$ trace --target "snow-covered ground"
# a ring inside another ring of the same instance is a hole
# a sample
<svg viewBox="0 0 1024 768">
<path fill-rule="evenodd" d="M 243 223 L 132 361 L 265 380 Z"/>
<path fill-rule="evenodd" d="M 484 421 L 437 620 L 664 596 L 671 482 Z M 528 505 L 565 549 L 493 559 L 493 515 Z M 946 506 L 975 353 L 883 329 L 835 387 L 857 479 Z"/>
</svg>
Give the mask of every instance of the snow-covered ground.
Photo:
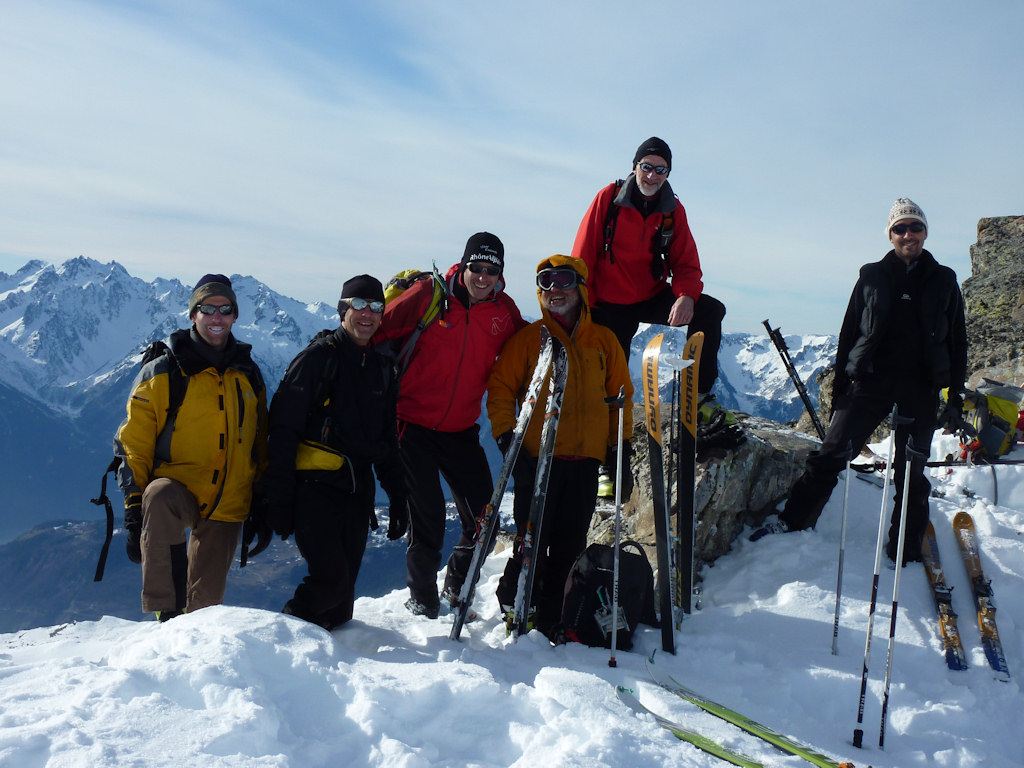
<svg viewBox="0 0 1024 768">
<path fill-rule="evenodd" d="M 487 561 L 478 602 L 481 617 L 466 627 L 461 643 L 448 641 L 449 622 L 413 617 L 403 609 L 404 591 L 356 602 L 356 620 L 331 634 L 282 614 L 223 606 L 208 609 L 162 624 L 111 619 L 0 635 L 0 765 L 10 768 L 136 766 L 292 766 L 299 768 L 325 766 L 721 766 L 724 762 L 676 739 L 646 717 L 637 717 L 615 699 L 614 684 L 630 686 L 647 706 L 774 767 L 806 765 L 650 684 L 643 657 L 661 645 L 658 629 L 642 628 L 633 652 L 618 652 L 618 667 L 609 668 L 607 651 L 572 644 L 555 648 L 535 632 L 514 642 L 506 638 L 493 595 L 506 554 L 497 554 Z M 991 468 L 936 470 L 934 484 L 945 496 L 933 500 L 932 516 L 971 668 L 957 673 L 945 667 L 924 570 L 917 564 L 902 570 L 885 750 L 877 747 L 895 570 L 883 569 L 870 658 L 870 682 L 864 718 L 865 749 L 850 745 L 856 721 L 881 491 L 869 483 L 852 480 L 838 655 L 831 654 L 843 481 L 839 485 L 816 530 L 749 541 L 744 537 L 704 575 L 704 605 L 677 632 L 678 656 L 658 655 L 659 665 L 691 687 L 825 753 L 858 765 L 1010 768 L 1024 765 L 1024 705 L 1019 682 L 1024 670 L 1024 467 L 997 467 L 998 505 Z M 966 576 L 957 554 L 950 521 L 960 507 L 972 512 L 980 535 L 983 562 L 997 599 L 999 627 L 1013 679 L 997 683 L 981 651 Z"/>
</svg>

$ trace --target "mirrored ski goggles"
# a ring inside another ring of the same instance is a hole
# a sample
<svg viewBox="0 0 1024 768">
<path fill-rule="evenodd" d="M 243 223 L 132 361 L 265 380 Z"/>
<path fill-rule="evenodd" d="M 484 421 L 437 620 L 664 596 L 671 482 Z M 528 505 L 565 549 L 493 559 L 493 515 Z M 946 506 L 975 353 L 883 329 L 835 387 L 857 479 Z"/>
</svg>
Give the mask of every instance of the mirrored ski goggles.
<svg viewBox="0 0 1024 768">
<path fill-rule="evenodd" d="M 920 222 L 913 222 L 906 224 L 900 224 L 894 225 L 890 231 L 902 237 L 908 231 L 912 233 L 920 233 L 925 230 L 925 226 Z"/>
<path fill-rule="evenodd" d="M 646 162 L 642 162 L 638 164 L 641 170 L 647 173 L 654 172 L 659 175 L 666 175 L 669 171 L 668 166 L 662 165 L 656 166 Z"/>
<path fill-rule="evenodd" d="M 200 304 L 195 308 L 204 315 L 212 315 L 218 313 L 224 316 L 230 315 L 234 313 L 234 305 L 229 303 L 224 305 Z"/>
<path fill-rule="evenodd" d="M 372 313 L 379 314 L 384 311 L 384 302 L 374 300 L 372 301 L 357 297 L 344 299 L 344 301 L 351 309 L 358 311 L 369 308 Z"/>
<path fill-rule="evenodd" d="M 568 291 L 580 284 L 585 284 L 585 282 L 579 274 L 574 270 L 567 268 L 550 268 L 543 270 L 537 274 L 536 282 L 538 287 L 543 291 L 549 291 L 556 288 L 563 291 Z"/>
<path fill-rule="evenodd" d="M 492 277 L 499 276 L 501 272 L 500 268 L 494 265 L 478 261 L 473 261 L 469 263 L 467 267 L 471 273 L 478 274 L 484 273 L 485 274 Z"/>
</svg>

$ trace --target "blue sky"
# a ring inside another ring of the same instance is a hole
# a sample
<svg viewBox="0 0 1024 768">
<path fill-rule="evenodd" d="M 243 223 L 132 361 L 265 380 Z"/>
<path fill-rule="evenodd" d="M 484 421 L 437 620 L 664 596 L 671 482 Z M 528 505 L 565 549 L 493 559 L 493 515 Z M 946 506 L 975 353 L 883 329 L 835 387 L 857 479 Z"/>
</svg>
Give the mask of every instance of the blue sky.
<svg viewBox="0 0 1024 768">
<path fill-rule="evenodd" d="M 965 279 L 980 217 L 1024 214 L 1024 55 L 1024 3 L 654 2 L 387 2 L 0 2 L 0 270 L 10 272 L 34 257 L 57 263 L 81 254 L 104 262 L 117 259 L 135 275 L 177 277 L 189 285 L 206 271 L 251 274 L 296 299 L 335 301 L 343 280 L 366 270 L 384 279 L 403 268 L 457 262 L 469 234 L 485 229 L 500 235 L 506 246 L 509 291 L 528 315 L 537 312 L 532 276 L 538 260 L 570 249 L 579 221 L 600 186 L 628 173 L 635 146 L 652 134 L 673 147 L 672 186 L 686 207 L 705 271 L 706 290 L 727 303 L 726 332 L 760 332 L 765 317 L 788 333 L 836 333 L 859 266 L 884 255 L 886 214 L 894 198 L 908 195 L 923 207 L 931 223 L 927 248 Z"/>
</svg>

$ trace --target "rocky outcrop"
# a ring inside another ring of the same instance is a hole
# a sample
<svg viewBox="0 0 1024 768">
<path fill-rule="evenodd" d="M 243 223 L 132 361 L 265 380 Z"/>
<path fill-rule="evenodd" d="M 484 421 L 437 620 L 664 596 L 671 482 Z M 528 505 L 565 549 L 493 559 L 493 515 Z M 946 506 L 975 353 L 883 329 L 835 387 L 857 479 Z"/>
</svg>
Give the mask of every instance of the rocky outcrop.
<svg viewBox="0 0 1024 768">
<path fill-rule="evenodd" d="M 775 511 L 775 504 L 787 494 L 790 487 L 802 470 L 807 453 L 817 447 L 818 441 L 774 421 L 740 415 L 748 440 L 736 449 L 722 452 L 698 463 L 695 490 L 695 511 L 697 522 L 695 545 L 698 573 L 702 564 L 710 564 L 730 549 L 733 541 L 745 526 L 758 524 Z M 652 565 L 656 564 L 654 521 L 646 432 L 643 426 L 643 413 L 637 408 L 635 420 L 633 472 L 636 481 L 632 497 L 623 504 L 623 539 L 633 538 L 646 547 Z M 614 532 L 614 508 L 604 504 L 596 515 L 590 534 L 591 541 L 611 542 Z"/>
<path fill-rule="evenodd" d="M 969 344 L 969 386 L 975 386 L 982 376 L 1017 385 L 1024 385 L 1024 215 L 980 219 L 978 226 L 978 240 L 970 249 L 972 275 L 963 284 Z"/>
</svg>

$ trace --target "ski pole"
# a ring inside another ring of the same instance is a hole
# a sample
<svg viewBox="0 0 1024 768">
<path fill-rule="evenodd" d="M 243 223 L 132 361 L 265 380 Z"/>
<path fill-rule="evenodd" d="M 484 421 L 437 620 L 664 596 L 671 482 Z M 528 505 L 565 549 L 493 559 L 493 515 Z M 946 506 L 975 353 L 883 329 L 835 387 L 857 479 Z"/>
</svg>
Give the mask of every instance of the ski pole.
<svg viewBox="0 0 1024 768">
<path fill-rule="evenodd" d="M 613 581 L 611 650 L 608 665 L 615 668 L 617 664 L 615 656 L 617 641 L 617 633 L 619 602 L 619 572 L 621 529 L 621 488 L 623 456 L 623 416 L 625 396 L 623 384 L 617 397 L 605 399 L 608 404 L 617 403 L 619 407 L 615 481 L 615 527 L 613 557 Z"/>
<path fill-rule="evenodd" d="M 926 454 L 913 450 L 913 439 L 908 439 L 906 450 L 905 472 L 897 549 L 896 568 L 893 592 L 887 662 L 883 695 L 879 739 L 879 748 L 884 750 L 884 745 L 893 655 L 895 643 L 895 630 L 897 617 L 899 588 L 905 542 L 905 533 L 912 458 L 926 458 Z"/>
<path fill-rule="evenodd" d="M 846 447 L 847 461 L 846 459 L 844 501 L 841 522 L 841 530 L 838 563 L 837 582 L 832 644 L 832 655 L 838 655 L 838 638 L 842 585 L 845 549 L 850 482 L 851 472 L 850 467 L 853 454 L 852 443 L 848 442 Z"/>
<path fill-rule="evenodd" d="M 800 397 L 820 439 L 824 440 L 826 432 L 810 399 L 809 394 L 795 367 L 780 328 L 772 328 L 767 318 L 763 324 L 779 354 L 786 370 Z"/>
<path fill-rule="evenodd" d="M 858 706 L 857 725 L 854 730 L 852 744 L 858 748 L 862 748 L 863 731 L 862 726 L 865 705 L 873 622 L 876 608 L 883 544 L 884 526 L 890 477 L 889 468 L 893 463 L 896 425 L 900 422 L 897 406 L 894 405 L 890 417 L 890 439 L 883 490 L 881 500 L 872 585 L 869 607 L 868 620 Z"/>
</svg>

